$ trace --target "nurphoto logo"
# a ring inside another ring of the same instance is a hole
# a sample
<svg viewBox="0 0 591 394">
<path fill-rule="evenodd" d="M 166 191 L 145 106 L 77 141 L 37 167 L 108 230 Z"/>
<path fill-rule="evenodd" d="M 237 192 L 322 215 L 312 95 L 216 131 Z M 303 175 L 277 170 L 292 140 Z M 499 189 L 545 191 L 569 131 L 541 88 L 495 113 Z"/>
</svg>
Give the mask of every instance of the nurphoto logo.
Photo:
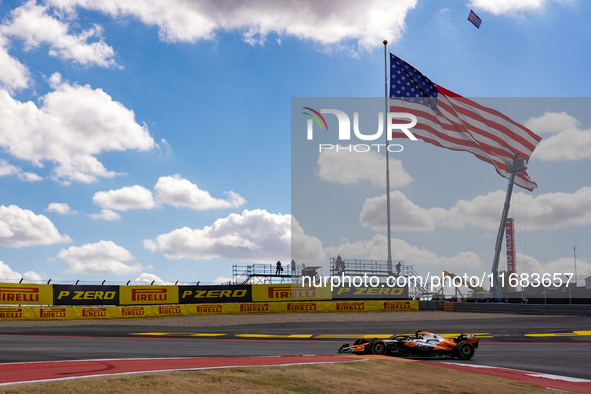
<svg viewBox="0 0 591 394">
<path fill-rule="evenodd" d="M 307 121 L 307 140 L 314 140 L 314 120 L 321 130 L 329 130 L 327 122 L 325 118 L 322 114 L 332 114 L 336 116 L 338 123 L 338 141 L 350 141 L 353 128 L 353 133 L 356 138 L 363 141 L 375 141 L 381 139 L 384 131 L 384 112 L 378 112 L 378 130 L 371 134 L 366 134 L 361 131 L 359 125 L 359 112 L 353 112 L 353 126 L 351 129 L 351 121 L 348 115 L 343 111 L 336 109 L 321 109 L 318 111 L 309 107 L 302 107 L 308 111 L 302 112 L 310 117 Z M 393 131 L 401 131 L 411 140 L 418 140 L 409 130 L 417 124 L 417 120 L 416 116 L 410 113 L 402 112 L 387 112 L 387 140 L 391 141 Z M 319 151 L 328 150 L 355 152 L 367 152 L 374 149 L 379 152 L 382 147 L 387 148 L 389 152 L 401 152 L 404 146 L 397 144 L 377 144 L 358 144 L 345 146 L 330 144 L 319 144 Z M 405 120 L 407 123 L 394 122 L 395 118 L 397 120 Z"/>
</svg>

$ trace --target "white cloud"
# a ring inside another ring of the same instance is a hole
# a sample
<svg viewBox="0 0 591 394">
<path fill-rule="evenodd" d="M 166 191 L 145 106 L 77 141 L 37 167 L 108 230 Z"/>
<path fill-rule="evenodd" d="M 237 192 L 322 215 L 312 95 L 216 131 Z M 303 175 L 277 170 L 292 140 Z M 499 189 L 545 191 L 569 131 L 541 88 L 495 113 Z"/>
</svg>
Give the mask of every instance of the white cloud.
<svg viewBox="0 0 591 394">
<path fill-rule="evenodd" d="M 0 261 L 0 281 L 4 280 L 7 281 L 12 281 L 19 280 L 24 277 L 19 273 L 13 270 L 6 264 L 2 261 Z"/>
<path fill-rule="evenodd" d="M 450 257 L 442 257 L 429 250 L 412 245 L 401 239 L 392 239 L 391 243 L 395 261 L 404 261 L 409 262 L 413 265 L 424 266 L 437 266 L 452 269 L 450 268 L 480 269 L 485 268 L 486 264 L 474 252 L 462 252 Z M 354 242 L 347 242 L 335 247 L 330 247 L 326 248 L 328 255 L 333 256 L 340 255 L 347 259 L 356 258 L 374 260 L 386 260 L 387 242 L 387 237 L 380 234 L 375 234 L 370 240 L 366 240 Z"/>
<path fill-rule="evenodd" d="M 0 90 L 0 146 L 8 153 L 16 158 L 29 161 L 41 167 L 46 160 L 58 164 L 53 170 L 54 178 L 66 181 L 94 182 L 99 177 L 112 177 L 116 174 L 107 170 L 95 156 L 105 151 L 148 150 L 153 148 L 154 142 L 145 126 L 140 126 L 135 122 L 134 113 L 118 102 L 112 100 L 110 96 L 100 89 L 93 90 L 90 86 L 71 85 L 61 81 L 59 74 L 54 74 L 50 81 L 55 90 L 42 97 L 40 108 L 30 101 L 24 103 L 13 99 L 6 90 Z"/>
<path fill-rule="evenodd" d="M 586 226 L 591 224 L 591 187 L 584 187 L 572 193 L 562 193 L 562 192 L 542 194 L 535 197 L 527 193 L 519 192 L 513 194 L 511 204 L 512 209 L 510 213 L 515 219 L 517 226 L 522 229 L 527 222 L 527 231 L 533 231 L 562 228 L 572 226 Z M 479 196 L 469 201 L 459 200 L 446 214 L 446 221 L 440 224 L 456 228 L 468 225 L 493 230 L 498 229 L 500 218 L 506 192 L 500 190 L 483 196 Z"/>
<path fill-rule="evenodd" d="M 330 150 L 323 150 L 319 155 L 317 163 L 316 175 L 322 180 L 327 182 L 345 184 L 355 184 L 367 181 L 376 187 L 385 187 L 386 180 L 385 173 L 385 156 L 373 151 L 365 152 L 358 152 L 343 150 L 332 149 Z M 390 184 L 391 188 L 407 186 L 413 179 L 404 169 L 400 160 L 390 158 Z"/>
<path fill-rule="evenodd" d="M 228 200 L 213 198 L 208 191 L 201 190 L 196 184 L 182 178 L 178 175 L 174 176 L 168 176 L 160 177 L 154 188 L 156 196 L 156 200 L 160 205 L 165 204 L 171 205 L 177 207 L 183 207 L 201 211 L 204 210 L 230 208 L 237 208 L 245 204 L 246 200 L 236 193 L 232 191 L 224 193 L 228 196 Z"/>
<path fill-rule="evenodd" d="M 30 74 L 27 68 L 15 58 L 9 55 L 8 50 L 8 40 L 4 37 L 0 35 L 0 70 L 3 70 L 0 74 L 0 86 L 10 92 L 28 87 L 31 79 Z"/>
<path fill-rule="evenodd" d="M 291 246 L 292 257 L 298 264 L 303 263 L 323 263 L 328 260 L 322 245 L 322 242 L 317 238 L 306 234 L 298 222 L 295 217 L 291 216 Z"/>
<path fill-rule="evenodd" d="M 5 282 L 20 282 L 21 279 L 26 279 L 27 281 L 38 282 L 42 280 L 42 276 L 34 271 L 28 271 L 22 274 L 11 269 L 7 264 L 0 260 L 0 283 Z"/>
<path fill-rule="evenodd" d="M 542 10 L 547 4 L 553 1 L 562 3 L 569 2 L 569 0 L 521 0 L 517 1 L 513 0 L 471 0 L 471 7 L 478 10 L 482 10 L 490 12 L 496 15 L 514 15 L 522 12 Z"/>
<path fill-rule="evenodd" d="M 544 264 L 540 263 L 536 258 L 518 253 L 517 252 L 516 260 L 518 273 L 526 273 L 530 274 L 535 273 L 543 274 L 548 273 L 553 277 L 553 273 L 570 273 L 574 274 L 574 259 L 571 257 L 566 257 L 551 261 Z M 583 279 L 591 275 L 591 262 L 585 258 L 577 258 L 577 282 L 582 285 Z M 574 275 L 570 283 L 574 283 L 575 280 Z"/>
<path fill-rule="evenodd" d="M 0 159 L 0 176 L 4 176 L 17 175 L 19 179 L 25 182 L 35 182 L 43 180 L 43 178 L 35 173 L 27 172 L 22 172 L 22 169 L 16 166 L 9 164 L 6 160 Z"/>
<path fill-rule="evenodd" d="M 19 248 L 38 245 L 46 245 L 71 242 L 70 236 L 60 234 L 52 222 L 45 215 L 37 215 L 29 210 L 23 209 L 14 205 L 6 206 L 2 205 L 0 208 L 0 246 L 15 248 Z"/>
<path fill-rule="evenodd" d="M 220 276 L 216 278 L 210 283 L 213 285 L 226 285 L 231 282 L 232 282 L 232 278 L 225 277 L 221 276 Z"/>
<path fill-rule="evenodd" d="M 16 175 L 20 173 L 21 172 L 20 168 L 17 167 L 10 164 L 6 161 L 2 159 L 0 159 L 0 176 L 5 176 Z"/>
<path fill-rule="evenodd" d="M 531 158 L 545 161 L 570 161 L 587 159 L 591 159 L 591 129 L 582 129 L 578 120 L 574 117 L 564 112 L 559 113 L 545 112 L 542 116 L 535 118 L 530 118 L 524 125 L 539 134 L 553 134 L 548 137 L 545 137 L 537 146 Z"/>
<path fill-rule="evenodd" d="M 25 182 L 36 182 L 41 181 L 44 179 L 42 177 L 37 174 L 29 172 L 22 172 L 18 174 L 19 179 L 20 179 Z"/>
<path fill-rule="evenodd" d="M 102 241 L 83 245 L 79 247 L 72 246 L 67 249 L 62 249 L 56 257 L 68 263 L 69 268 L 65 271 L 69 273 L 88 274 L 107 274 L 126 275 L 139 273 L 143 269 L 142 265 L 138 263 L 132 266 L 124 263 L 135 259 L 133 255 L 123 247 L 117 245 L 111 241 Z"/>
<path fill-rule="evenodd" d="M 68 33 L 70 29 L 70 25 L 47 14 L 49 8 L 36 4 L 36 0 L 32 0 L 15 9 L 11 13 L 11 20 L 0 27 L 0 31 L 4 34 L 18 37 L 24 41 L 26 51 L 38 47 L 42 44 L 50 45 L 49 55 L 63 59 L 74 61 L 83 65 L 97 65 L 103 67 L 110 67 L 115 65 L 113 48 L 106 44 L 101 36 L 102 28 L 97 25 L 76 35 Z M 89 42 L 97 39 L 99 41 Z"/>
<path fill-rule="evenodd" d="M 131 283 L 134 285 L 152 285 L 150 284 L 159 285 L 172 285 L 175 283 L 164 281 L 154 274 L 146 273 L 142 273 Z"/>
<path fill-rule="evenodd" d="M 216 220 L 212 226 L 207 226 L 202 229 L 191 229 L 187 227 L 177 229 L 169 233 L 157 236 L 155 240 L 144 240 L 144 247 L 155 253 L 159 253 L 172 260 L 182 259 L 205 260 L 216 258 L 225 258 L 264 263 L 280 260 L 291 261 L 291 215 L 273 214 L 263 210 L 245 210 L 240 214 L 232 214 L 227 217 Z"/>
<path fill-rule="evenodd" d="M 135 186 L 125 187 L 115 190 L 97 192 L 93 197 L 93 203 L 105 209 L 111 210 L 126 211 L 132 209 L 150 209 L 155 207 L 154 199 L 150 190 L 136 184 Z"/>
<path fill-rule="evenodd" d="M 26 280 L 37 282 L 43 280 L 43 277 L 39 274 L 34 271 L 28 271 L 24 273 L 23 276 Z"/>
<path fill-rule="evenodd" d="M 245 199 L 233 191 L 225 192 L 227 199 L 220 199 L 212 197 L 209 192 L 202 190 L 193 183 L 177 175 L 160 177 L 154 188 L 154 194 L 148 189 L 138 185 L 107 191 L 98 191 L 93 197 L 93 203 L 104 209 L 122 211 L 133 209 L 150 209 L 164 205 L 194 209 L 200 211 L 214 209 L 237 208 L 246 203 Z"/>
<path fill-rule="evenodd" d="M 207 0 L 196 2 L 188 2 L 180 0 L 154 1 L 148 0 L 49 0 L 50 4 L 70 10 L 76 7 L 97 10 L 118 18 L 129 16 L 139 19 L 145 24 L 158 27 L 160 36 L 163 40 L 171 42 L 194 42 L 198 40 L 214 40 L 217 32 L 228 31 L 238 31 L 242 33 L 244 41 L 252 45 L 263 44 L 270 33 L 310 40 L 323 44 L 336 44 L 345 40 L 356 40 L 360 48 L 369 48 L 381 46 L 384 38 L 392 42 L 400 39 L 405 29 L 405 19 L 408 11 L 415 7 L 417 0 L 400 0 L 395 2 L 384 0 L 369 0 L 362 2 L 354 0 L 342 0 L 336 5 L 333 1 L 305 0 L 295 2 L 287 0 L 255 0 L 241 1 L 239 6 L 233 2 L 222 2 L 215 0 Z"/>
<path fill-rule="evenodd" d="M 435 227 L 434 219 L 429 211 L 414 204 L 400 191 L 394 191 L 390 192 L 391 228 L 395 231 L 400 230 L 426 232 L 433 231 Z M 360 222 L 363 226 L 368 227 L 375 231 L 386 231 L 386 195 L 366 199 L 363 205 L 360 215 Z"/>
<path fill-rule="evenodd" d="M 488 230 L 494 230 L 498 229 L 506 191 L 499 190 L 478 196 L 470 200 L 460 200 L 452 207 L 448 209 L 440 207 L 428 208 L 423 208 L 411 202 L 399 190 L 391 193 L 391 222 L 393 230 L 428 232 L 442 227 L 455 228 L 462 228 L 466 226 L 471 226 Z M 562 228 L 570 226 L 586 226 L 591 225 L 591 187 L 584 187 L 572 193 L 547 193 L 534 197 L 530 194 L 521 192 L 514 192 L 512 196 L 510 216 L 515 218 L 517 226 L 522 229 L 527 222 L 527 231 L 533 231 Z M 386 231 L 385 214 L 386 198 L 384 194 L 383 196 L 370 198 L 365 201 L 360 216 L 360 223 L 364 226 L 369 227 L 375 231 Z"/>
<path fill-rule="evenodd" d="M 119 221 L 121 220 L 121 216 L 117 213 L 109 209 L 102 209 L 100 213 L 94 214 L 89 214 L 90 217 L 95 220 L 114 221 Z"/>
<path fill-rule="evenodd" d="M 47 212 L 51 212 L 58 213 L 64 215 L 72 214 L 76 214 L 77 212 L 71 209 L 69 205 L 66 203 L 50 203 L 46 209 Z"/>
<path fill-rule="evenodd" d="M 580 126 L 580 122 L 574 117 L 564 112 L 559 113 L 546 111 L 542 116 L 529 118 L 523 125 L 539 135 L 544 134 L 555 134 L 565 129 L 575 128 Z"/>
</svg>

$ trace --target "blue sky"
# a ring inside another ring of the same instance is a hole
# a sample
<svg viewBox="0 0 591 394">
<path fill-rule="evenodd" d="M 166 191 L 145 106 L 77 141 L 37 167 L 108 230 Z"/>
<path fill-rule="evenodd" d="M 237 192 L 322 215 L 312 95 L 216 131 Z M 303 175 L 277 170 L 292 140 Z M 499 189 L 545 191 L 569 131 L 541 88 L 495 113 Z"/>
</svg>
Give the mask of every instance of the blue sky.
<svg viewBox="0 0 591 394">
<path fill-rule="evenodd" d="M 520 101 L 492 99 L 492 103 L 551 142 L 533 154 L 529 172 L 540 187 L 531 193 L 516 188 L 518 267 L 534 272 L 565 272 L 573 262 L 573 246 L 576 241 L 579 278 L 591 275 L 588 246 L 591 227 L 591 181 L 588 170 L 591 149 L 588 70 L 591 30 L 586 19 L 591 7 L 587 1 L 414 1 L 367 1 L 236 2 L 196 1 L 184 5 L 179 1 L 52 0 L 23 2 L 2 0 L 0 8 L 0 279 L 37 281 L 184 282 L 213 282 L 231 278 L 231 264 L 270 263 L 290 260 L 290 232 L 301 231 L 312 246 L 305 262 L 325 262 L 339 252 L 344 257 L 385 259 L 383 228 L 360 217 L 384 194 L 384 188 L 365 179 L 346 186 L 339 182 L 339 167 L 325 180 L 316 175 L 319 157 L 310 157 L 308 180 L 292 179 L 292 145 L 292 97 L 380 97 L 383 93 L 383 38 L 390 42 L 388 48 L 437 83 L 467 97 L 509 97 Z M 419 142 L 414 145 L 405 143 L 394 178 L 406 173 L 411 181 L 394 183 L 398 207 L 413 212 L 409 221 L 398 221 L 393 236 L 397 248 L 393 258 L 403 260 L 421 272 L 449 266 L 460 273 L 488 272 L 501 209 L 494 206 L 507 184 L 490 166 L 466 154 L 448 151 Z M 310 206 L 292 229 L 292 189 L 309 186 L 355 197 L 341 226 L 318 226 L 306 220 L 321 208 Z M 465 20 L 471 7 L 483 19 L 480 30 Z M 471 214 L 458 215 L 458 204 L 471 208 Z M 538 97 L 572 98 L 535 102 Z"/>
</svg>

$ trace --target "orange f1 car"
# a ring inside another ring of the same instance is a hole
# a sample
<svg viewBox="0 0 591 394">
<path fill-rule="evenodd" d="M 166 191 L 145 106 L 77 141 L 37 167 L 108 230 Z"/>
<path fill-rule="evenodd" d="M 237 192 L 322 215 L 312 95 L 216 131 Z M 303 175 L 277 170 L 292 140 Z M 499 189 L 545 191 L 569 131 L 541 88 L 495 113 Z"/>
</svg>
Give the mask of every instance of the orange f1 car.
<svg viewBox="0 0 591 394">
<path fill-rule="evenodd" d="M 472 358 L 479 343 L 479 339 L 472 335 L 466 335 L 462 334 L 454 338 L 445 338 L 439 335 L 433 333 L 417 330 L 415 334 L 397 334 L 385 340 L 375 338 L 369 339 L 363 337 L 355 341 L 353 345 L 346 344 L 342 345 L 338 351 L 339 353 L 370 354 L 409 357 L 452 358 L 456 357 L 462 360 L 468 360 Z"/>
</svg>

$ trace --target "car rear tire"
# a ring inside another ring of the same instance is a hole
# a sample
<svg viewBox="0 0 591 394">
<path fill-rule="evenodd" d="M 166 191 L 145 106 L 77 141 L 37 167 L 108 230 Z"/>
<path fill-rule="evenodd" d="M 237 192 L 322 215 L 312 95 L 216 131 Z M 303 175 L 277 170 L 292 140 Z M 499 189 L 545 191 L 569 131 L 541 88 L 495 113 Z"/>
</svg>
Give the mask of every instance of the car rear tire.
<svg viewBox="0 0 591 394">
<path fill-rule="evenodd" d="M 372 343 L 371 349 L 372 353 L 378 355 L 386 355 L 388 354 L 388 350 L 385 343 L 382 340 L 378 340 Z"/>
<path fill-rule="evenodd" d="M 475 353 L 475 349 L 473 345 L 470 343 L 466 341 L 462 341 L 457 345 L 456 350 L 456 355 L 459 359 L 464 360 L 469 360 L 473 357 Z"/>
</svg>

